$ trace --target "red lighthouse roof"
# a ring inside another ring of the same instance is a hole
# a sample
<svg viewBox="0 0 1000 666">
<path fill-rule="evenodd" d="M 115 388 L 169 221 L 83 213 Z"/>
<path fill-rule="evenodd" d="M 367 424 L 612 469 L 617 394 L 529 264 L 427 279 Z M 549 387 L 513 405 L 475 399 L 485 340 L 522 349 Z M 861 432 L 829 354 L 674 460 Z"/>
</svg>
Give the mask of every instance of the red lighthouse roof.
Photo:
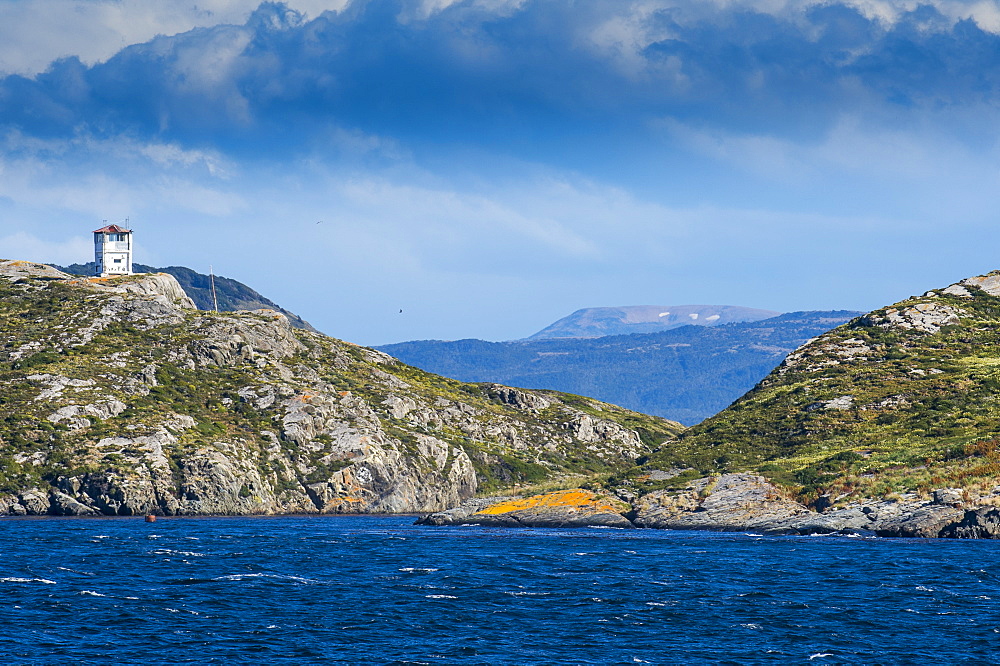
<svg viewBox="0 0 1000 666">
<path fill-rule="evenodd" d="M 110 225 L 94 231 L 94 233 L 130 233 L 130 230 L 121 227 L 117 225 Z"/>
</svg>

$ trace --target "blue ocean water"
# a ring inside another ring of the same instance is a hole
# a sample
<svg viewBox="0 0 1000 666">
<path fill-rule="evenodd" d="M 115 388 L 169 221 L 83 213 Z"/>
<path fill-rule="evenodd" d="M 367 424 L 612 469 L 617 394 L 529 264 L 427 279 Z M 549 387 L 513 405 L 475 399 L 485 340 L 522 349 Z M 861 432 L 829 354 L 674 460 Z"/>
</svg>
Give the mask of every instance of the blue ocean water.
<svg viewBox="0 0 1000 666">
<path fill-rule="evenodd" d="M 421 663 L 432 664 L 617 663 L 996 663 L 1000 639 L 1000 544 L 986 541 L 898 540 L 833 537 L 784 537 L 643 530 L 434 528 L 413 526 L 409 517 L 287 517 L 283 518 L 162 518 L 150 525 L 139 519 L 0 519 L 0 649 L 6 663 L 129 662 L 156 663 Z"/>
</svg>

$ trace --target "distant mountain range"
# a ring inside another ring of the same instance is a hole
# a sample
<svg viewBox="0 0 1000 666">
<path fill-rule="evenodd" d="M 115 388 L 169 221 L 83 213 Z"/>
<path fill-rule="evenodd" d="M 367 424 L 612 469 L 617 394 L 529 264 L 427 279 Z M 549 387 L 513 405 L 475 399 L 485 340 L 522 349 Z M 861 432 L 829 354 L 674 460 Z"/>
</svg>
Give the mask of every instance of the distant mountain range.
<svg viewBox="0 0 1000 666">
<path fill-rule="evenodd" d="M 531 340 L 558 338 L 596 338 L 605 336 L 660 332 L 687 325 L 712 326 L 730 323 L 757 321 L 774 317 L 782 313 L 774 311 L 723 305 L 641 305 L 633 306 L 586 308 L 576 311 L 527 338 Z"/>
<path fill-rule="evenodd" d="M 464 381 L 492 381 L 527 388 L 545 388 L 593 397 L 641 412 L 661 416 L 690 425 L 721 411 L 762 379 L 790 353 L 805 342 L 861 314 L 853 311 L 792 312 L 757 321 L 705 326 L 689 325 L 661 332 L 592 338 L 565 338 L 494 342 L 470 339 L 457 341 L 415 341 L 381 346 L 376 348 L 424 370 Z M 702 312 L 712 312 L 709 305 Z M 749 308 L 733 308 L 753 312 Z"/>
<path fill-rule="evenodd" d="M 216 275 L 214 280 L 219 311 L 242 311 L 266 308 L 276 310 L 287 316 L 293 326 L 307 330 L 316 331 L 309 323 L 297 315 L 283 308 L 246 285 L 236 280 Z M 200 310 L 213 310 L 214 306 L 211 290 L 210 276 L 185 267 L 174 266 L 164 267 L 155 267 L 134 263 L 134 270 L 139 273 L 167 273 L 175 277 L 190 298 Z M 90 276 L 95 274 L 95 262 L 55 267 L 69 274 Z"/>
</svg>

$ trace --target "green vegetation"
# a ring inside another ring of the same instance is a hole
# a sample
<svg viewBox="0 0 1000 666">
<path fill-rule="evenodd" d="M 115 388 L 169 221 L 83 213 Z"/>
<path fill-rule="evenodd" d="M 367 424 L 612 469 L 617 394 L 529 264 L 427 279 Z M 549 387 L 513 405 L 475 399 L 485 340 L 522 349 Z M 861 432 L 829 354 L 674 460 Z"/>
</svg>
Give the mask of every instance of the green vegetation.
<svg viewBox="0 0 1000 666">
<path fill-rule="evenodd" d="M 735 404 L 654 452 L 642 466 L 625 477 L 640 484 L 646 469 L 692 468 L 694 474 L 754 470 L 797 493 L 806 502 L 827 494 L 833 498 L 884 497 L 906 492 L 925 493 L 934 488 L 957 486 L 977 492 L 997 485 L 1000 466 L 996 443 L 1000 430 L 1000 299 L 970 285 L 971 298 L 940 292 L 912 298 L 851 321 L 804 347 Z M 941 320 L 925 329 L 901 327 L 899 316 L 921 322 L 922 311 Z M 945 320 L 948 307 L 958 313 L 959 322 Z"/>
</svg>

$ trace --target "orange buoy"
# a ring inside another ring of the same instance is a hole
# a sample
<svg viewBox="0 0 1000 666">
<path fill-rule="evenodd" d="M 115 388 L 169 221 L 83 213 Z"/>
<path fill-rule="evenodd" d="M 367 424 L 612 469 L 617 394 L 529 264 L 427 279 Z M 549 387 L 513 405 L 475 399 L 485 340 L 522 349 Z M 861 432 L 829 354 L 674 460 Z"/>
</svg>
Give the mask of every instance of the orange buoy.
<svg viewBox="0 0 1000 666">
<path fill-rule="evenodd" d="M 156 516 L 154 515 L 146 515 L 145 520 L 146 523 L 152 523 L 156 521 Z"/>
</svg>

